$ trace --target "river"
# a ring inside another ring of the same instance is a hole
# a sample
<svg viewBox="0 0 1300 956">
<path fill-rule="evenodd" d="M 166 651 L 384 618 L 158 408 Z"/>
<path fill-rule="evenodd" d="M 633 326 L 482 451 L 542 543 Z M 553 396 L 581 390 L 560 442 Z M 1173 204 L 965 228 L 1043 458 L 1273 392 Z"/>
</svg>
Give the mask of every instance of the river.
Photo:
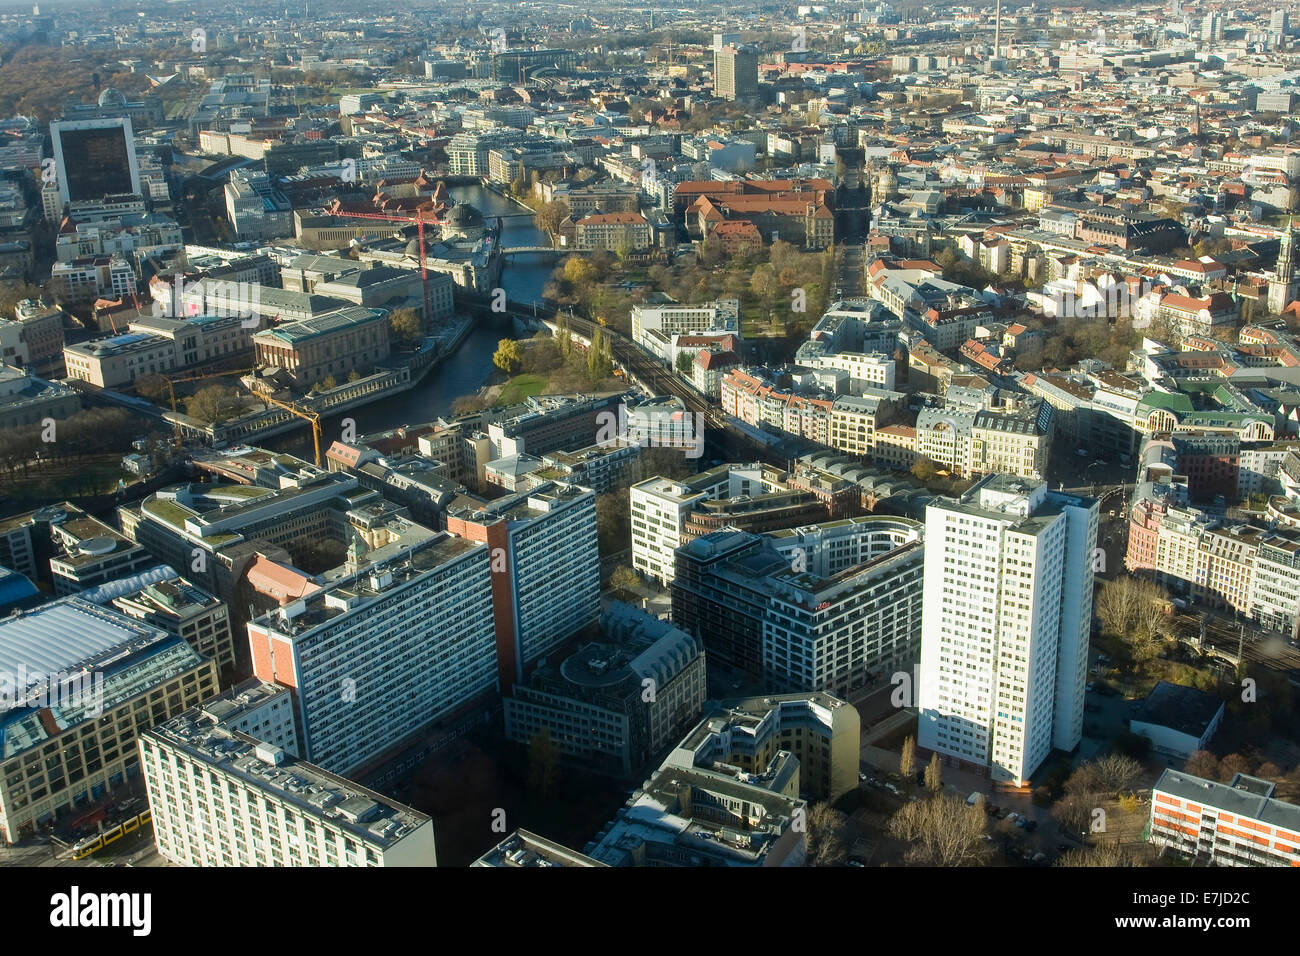
<svg viewBox="0 0 1300 956">
<path fill-rule="evenodd" d="M 455 399 L 477 391 L 493 374 L 492 358 L 502 331 L 479 324 L 471 331 L 454 354 L 442 360 L 415 388 L 348 411 L 345 415 L 355 420 L 358 434 L 366 434 L 400 426 L 426 422 L 448 413 Z M 511 300 L 521 302 L 542 301 L 544 288 L 554 268 L 552 263 L 539 262 L 532 256 L 508 261 L 503 266 L 502 284 Z M 479 185 L 449 187 L 448 192 L 457 202 L 471 203 L 487 218 L 521 212 L 523 208 Z M 502 248 L 547 245 L 547 238 L 527 219 L 516 218 L 503 220 Z M 263 441 L 266 446 L 311 458 L 310 432 L 304 429 Z M 325 448 L 339 434 L 339 415 L 323 421 Z"/>
</svg>

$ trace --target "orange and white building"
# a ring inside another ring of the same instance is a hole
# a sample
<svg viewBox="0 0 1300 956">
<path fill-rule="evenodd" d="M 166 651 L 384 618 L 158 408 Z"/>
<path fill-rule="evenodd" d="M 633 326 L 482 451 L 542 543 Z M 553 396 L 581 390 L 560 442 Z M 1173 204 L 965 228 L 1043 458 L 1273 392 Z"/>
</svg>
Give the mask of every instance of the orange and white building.
<svg viewBox="0 0 1300 956">
<path fill-rule="evenodd" d="M 1274 783 L 1239 773 L 1227 785 L 1167 769 L 1153 787 L 1148 840 L 1200 863 L 1224 866 L 1300 866 L 1300 807 L 1273 798 Z"/>
</svg>

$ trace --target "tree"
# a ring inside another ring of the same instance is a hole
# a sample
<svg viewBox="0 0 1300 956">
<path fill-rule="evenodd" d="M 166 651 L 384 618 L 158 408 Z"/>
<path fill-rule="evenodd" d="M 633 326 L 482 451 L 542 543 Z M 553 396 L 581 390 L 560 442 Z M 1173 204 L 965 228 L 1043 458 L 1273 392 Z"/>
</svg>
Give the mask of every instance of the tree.
<svg viewBox="0 0 1300 956">
<path fill-rule="evenodd" d="M 909 735 L 904 740 L 900 757 L 900 773 L 905 779 L 910 778 L 915 774 L 915 738 Z"/>
<path fill-rule="evenodd" d="M 640 578 L 633 569 L 625 565 L 618 565 L 610 576 L 610 586 L 621 598 L 625 599 L 629 593 L 641 584 Z"/>
<path fill-rule="evenodd" d="M 570 216 L 570 209 L 566 201 L 561 199 L 546 203 L 539 207 L 534 218 L 534 225 L 541 231 L 545 232 L 554 244 L 554 238 L 563 223 Z"/>
<path fill-rule="evenodd" d="M 1259 778 L 1275 782 L 1279 781 L 1284 777 L 1284 773 L 1280 767 L 1271 761 L 1267 761 L 1262 764 L 1254 771 L 1253 775 Z"/>
<path fill-rule="evenodd" d="M 148 373 L 135 379 L 134 385 L 137 395 L 160 405 L 164 399 L 168 397 L 170 393 L 167 381 L 163 376 L 156 373 Z"/>
<path fill-rule="evenodd" d="M 678 352 L 675 363 L 676 371 L 681 375 L 685 377 L 690 377 L 692 372 L 697 351 L 684 349 Z"/>
<path fill-rule="evenodd" d="M 822 802 L 812 805 L 807 811 L 807 856 L 810 863 L 815 866 L 835 866 L 841 864 L 847 856 L 846 836 L 847 820 L 845 814 Z"/>
<path fill-rule="evenodd" d="M 1055 862 L 1054 866 L 1065 868 L 1096 867 L 1105 868 L 1146 866 L 1146 864 L 1116 842 L 1106 842 L 1093 847 L 1080 848 L 1067 851 Z"/>
<path fill-rule="evenodd" d="M 1097 592 L 1096 612 L 1103 634 L 1119 639 L 1135 662 L 1142 663 L 1156 657 L 1167 639 L 1168 618 L 1166 612 L 1168 598 L 1166 593 L 1153 582 L 1126 575 L 1105 582 Z"/>
<path fill-rule="evenodd" d="M 933 754 L 931 759 L 925 770 L 925 788 L 933 793 L 937 793 L 942 790 L 943 786 L 942 781 L 942 773 L 940 759 L 937 752 Z"/>
<path fill-rule="evenodd" d="M 1076 767 L 1062 786 L 1066 794 L 1089 796 L 1102 790 L 1095 762 L 1086 762 Z"/>
<path fill-rule="evenodd" d="M 1219 780 L 1224 783 L 1230 782 L 1236 774 L 1250 774 L 1252 767 L 1251 761 L 1240 753 L 1232 753 L 1221 759 L 1219 767 Z"/>
<path fill-rule="evenodd" d="M 750 280 L 750 288 L 753 293 L 765 306 L 770 307 L 771 302 L 779 292 L 779 285 L 777 281 L 776 272 L 770 264 L 761 264 L 755 268 Z"/>
<path fill-rule="evenodd" d="M 1125 755 L 1113 753 L 1093 761 L 1096 777 L 1100 792 L 1117 796 L 1131 790 L 1135 783 L 1141 778 L 1142 768 L 1138 761 Z"/>
<path fill-rule="evenodd" d="M 911 473 L 916 479 L 924 484 L 933 480 L 938 474 L 938 470 L 934 462 L 929 458 L 925 456 L 919 456 L 914 462 L 911 468 Z"/>
<path fill-rule="evenodd" d="M 1079 793 L 1067 793 L 1052 806 L 1052 814 L 1065 830 L 1073 834 L 1082 834 L 1088 830 L 1097 801 L 1091 794 Z"/>
<path fill-rule="evenodd" d="M 453 417 L 458 417 L 470 415 L 480 411 L 484 408 L 484 401 L 477 395 L 467 395 L 458 397 L 452 404 L 451 409 Z"/>
<path fill-rule="evenodd" d="M 413 349 L 419 346 L 422 339 L 422 331 L 418 313 L 412 308 L 400 308 L 394 310 L 389 316 L 390 334 L 394 342 L 402 348 Z"/>
<path fill-rule="evenodd" d="M 571 334 L 568 329 L 567 320 L 562 313 L 557 316 L 557 326 L 556 343 L 559 351 L 563 359 L 567 360 L 571 354 L 572 346 L 572 341 Z"/>
<path fill-rule="evenodd" d="M 8 280 L 0 283 L 0 318 L 10 318 L 14 316 L 17 304 L 26 299 L 41 299 L 41 288 L 23 280 Z"/>
<path fill-rule="evenodd" d="M 518 342 L 511 339 L 501 339 L 498 344 L 498 348 L 492 359 L 494 366 L 511 376 L 522 361 L 522 351 Z"/>
<path fill-rule="evenodd" d="M 563 267 L 563 276 L 565 280 L 576 286 L 588 284 L 596 280 L 596 269 L 594 265 L 583 258 L 574 256 L 567 259 Z"/>
<path fill-rule="evenodd" d="M 1300 767 L 1297 767 L 1277 781 L 1275 797 L 1280 800 L 1291 803 L 1300 802 Z"/>
<path fill-rule="evenodd" d="M 206 423 L 216 423 L 230 418 L 234 411 L 233 392 L 220 384 L 213 384 L 200 389 L 185 401 L 186 414 L 190 417 Z"/>
<path fill-rule="evenodd" d="M 530 739 L 528 756 L 529 760 L 529 787 L 538 797 L 547 798 L 552 794 L 558 777 L 559 752 L 552 739 L 549 728 L 543 728 Z"/>
<path fill-rule="evenodd" d="M 888 825 L 888 832 L 897 839 L 911 844 L 904 856 L 909 865 L 956 867 L 982 864 L 988 855 L 988 843 L 985 839 L 986 815 L 981 807 L 971 807 L 955 795 L 939 793 L 929 798 L 907 803 L 892 817 Z"/>
</svg>

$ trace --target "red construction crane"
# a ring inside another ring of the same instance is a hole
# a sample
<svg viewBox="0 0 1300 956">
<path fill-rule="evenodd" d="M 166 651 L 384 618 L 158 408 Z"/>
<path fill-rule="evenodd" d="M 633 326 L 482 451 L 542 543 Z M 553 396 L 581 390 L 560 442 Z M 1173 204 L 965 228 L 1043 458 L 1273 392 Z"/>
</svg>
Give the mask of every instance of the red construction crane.
<svg viewBox="0 0 1300 956">
<path fill-rule="evenodd" d="M 403 215 L 398 215 L 374 212 L 341 211 L 330 213 L 344 219 L 350 218 L 376 220 L 395 222 L 412 222 L 417 225 L 419 254 L 418 258 L 422 282 L 424 302 L 424 322 L 426 329 L 432 318 L 432 313 L 426 262 L 425 237 L 425 223 L 440 224 L 440 220 L 430 211 L 420 210 Z"/>
</svg>

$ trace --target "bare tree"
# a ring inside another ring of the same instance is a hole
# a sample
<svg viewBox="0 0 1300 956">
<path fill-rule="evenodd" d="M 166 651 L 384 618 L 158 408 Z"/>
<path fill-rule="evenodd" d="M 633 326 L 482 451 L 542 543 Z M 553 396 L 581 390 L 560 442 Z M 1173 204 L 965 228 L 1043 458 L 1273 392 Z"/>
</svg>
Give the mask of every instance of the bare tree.
<svg viewBox="0 0 1300 956">
<path fill-rule="evenodd" d="M 915 738 L 909 735 L 905 739 L 902 748 L 900 759 L 900 774 L 905 778 L 911 778 L 915 772 Z"/>
<path fill-rule="evenodd" d="M 1052 815 L 1068 831 L 1075 834 L 1080 834 L 1086 831 L 1089 825 L 1097 802 L 1093 795 L 1082 793 L 1067 793 L 1052 806 Z"/>
<path fill-rule="evenodd" d="M 1252 765 L 1248 758 L 1237 752 L 1226 756 L 1220 761 L 1219 770 L 1219 780 L 1225 783 L 1230 782 L 1236 774 L 1251 774 Z"/>
<path fill-rule="evenodd" d="M 1141 777 L 1142 768 L 1138 761 L 1122 754 L 1112 753 L 1093 762 L 1095 769 L 1099 791 L 1107 794 L 1116 796 L 1131 790 Z"/>
<path fill-rule="evenodd" d="M 1167 594 L 1153 582 L 1129 576 L 1123 576 L 1114 580 L 1105 582 L 1097 592 L 1096 611 L 1103 633 L 1121 639 L 1134 661 L 1141 663 L 1155 657 L 1167 640 L 1168 619 L 1165 613 Z"/>
<path fill-rule="evenodd" d="M 847 855 L 846 833 L 847 825 L 846 815 L 823 802 L 812 805 L 808 810 L 807 823 L 808 859 L 811 864 L 817 866 L 834 866 L 843 863 Z"/>
<path fill-rule="evenodd" d="M 1190 775 L 1216 781 L 1219 775 L 1219 762 L 1217 757 L 1208 751 L 1198 750 L 1189 755 L 1185 763 L 1184 772 Z"/>
<path fill-rule="evenodd" d="M 1070 850 L 1064 854 L 1056 861 L 1055 866 L 1066 868 L 1095 867 L 1139 867 L 1147 864 L 1115 842 L 1106 842 L 1093 847 Z"/>
<path fill-rule="evenodd" d="M 933 754 L 931 759 L 925 770 L 925 788 L 935 794 L 943 789 L 942 779 L 942 773 L 939 755 L 937 752 Z"/>
<path fill-rule="evenodd" d="M 907 803 L 892 817 L 888 825 L 888 832 L 896 838 L 911 844 L 905 855 L 907 864 L 929 866 L 973 866 L 982 864 L 988 856 L 988 843 L 985 839 L 986 816 L 980 808 L 967 806 L 964 801 L 954 795 L 937 794 L 927 799 Z"/>
</svg>

